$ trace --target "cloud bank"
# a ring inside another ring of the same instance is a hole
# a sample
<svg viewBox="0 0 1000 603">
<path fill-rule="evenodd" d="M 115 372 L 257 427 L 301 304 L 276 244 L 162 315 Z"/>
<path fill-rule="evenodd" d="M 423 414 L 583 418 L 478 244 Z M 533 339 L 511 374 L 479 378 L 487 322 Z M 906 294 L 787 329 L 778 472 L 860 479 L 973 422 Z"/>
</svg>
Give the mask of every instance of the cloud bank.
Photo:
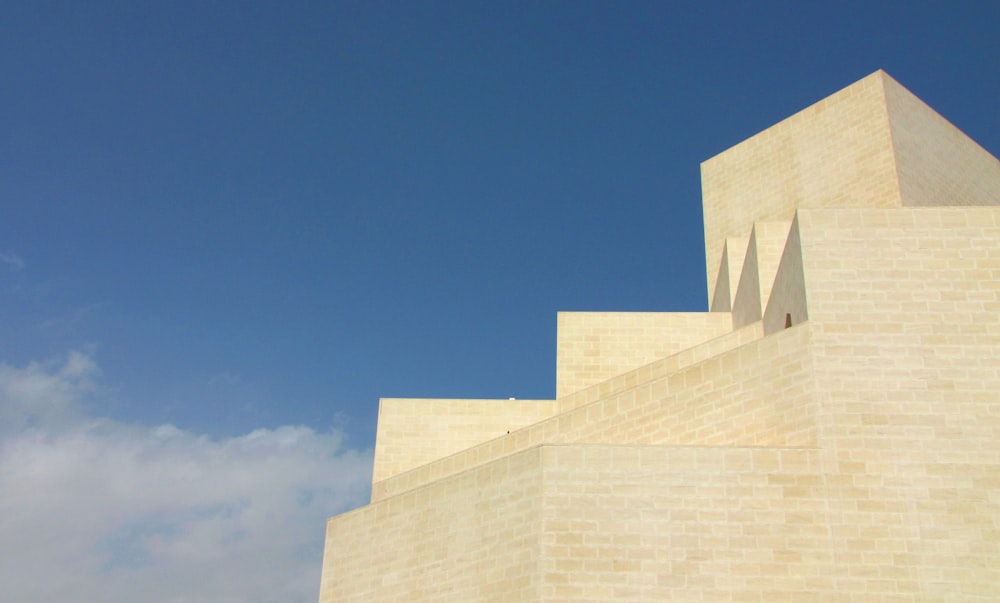
<svg viewBox="0 0 1000 603">
<path fill-rule="evenodd" d="M 294 426 L 258 430 L 239 437 L 215 439 L 168 425 L 145 426 L 88 416 L 82 404 L 99 379 L 98 367 L 87 354 L 73 353 L 61 365 L 0 366 L 0 599 L 22 603 L 58 601 L 83 602 L 313 603 L 317 600 L 325 518 L 366 502 L 371 472 L 371 453 L 344 449 L 342 434 Z"/>
</svg>

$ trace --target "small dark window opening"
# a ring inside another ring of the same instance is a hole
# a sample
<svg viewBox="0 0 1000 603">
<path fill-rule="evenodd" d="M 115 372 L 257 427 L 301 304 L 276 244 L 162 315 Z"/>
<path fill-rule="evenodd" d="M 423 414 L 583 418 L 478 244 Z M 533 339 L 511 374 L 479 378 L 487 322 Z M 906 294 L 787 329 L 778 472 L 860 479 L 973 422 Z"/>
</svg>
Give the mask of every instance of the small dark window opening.
<svg viewBox="0 0 1000 603">
<path fill-rule="evenodd" d="M 785 324 L 784 326 L 786 329 L 791 327 L 792 325 L 792 319 L 790 313 L 786 313 L 785 320 Z"/>
</svg>

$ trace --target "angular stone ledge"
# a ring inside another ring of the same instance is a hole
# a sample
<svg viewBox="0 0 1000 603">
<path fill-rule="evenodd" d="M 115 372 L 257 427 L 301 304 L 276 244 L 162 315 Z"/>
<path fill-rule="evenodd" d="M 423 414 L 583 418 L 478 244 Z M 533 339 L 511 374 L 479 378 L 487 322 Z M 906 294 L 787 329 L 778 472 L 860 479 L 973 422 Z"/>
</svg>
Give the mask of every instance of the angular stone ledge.
<svg viewBox="0 0 1000 603">
<path fill-rule="evenodd" d="M 515 432 L 374 484 L 372 488 L 372 501 L 381 500 L 540 444 L 629 442 L 636 444 L 659 445 L 798 446 L 813 444 L 815 437 L 815 402 L 812 398 L 813 380 L 809 343 L 811 334 L 807 323 L 765 339 L 757 339 L 704 360 L 684 366 Z"/>
</svg>

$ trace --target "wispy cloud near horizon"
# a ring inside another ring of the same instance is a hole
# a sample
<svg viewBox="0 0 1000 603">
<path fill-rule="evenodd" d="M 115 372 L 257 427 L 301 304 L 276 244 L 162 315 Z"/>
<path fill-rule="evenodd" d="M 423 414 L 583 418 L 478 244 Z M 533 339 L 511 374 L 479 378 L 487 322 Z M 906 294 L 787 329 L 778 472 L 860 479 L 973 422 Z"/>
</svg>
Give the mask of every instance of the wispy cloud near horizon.
<svg viewBox="0 0 1000 603">
<path fill-rule="evenodd" d="M 9 252 L 0 252 L 0 263 L 5 264 L 9 269 L 17 271 L 23 269 L 25 266 L 25 262 L 16 254 Z"/>
<path fill-rule="evenodd" d="M 0 363 L 0 420 L 18 427 L 0 433 L 0 566 L 0 584 L 6 598 L 24 603 L 48 601 L 163 602 L 314 602 L 318 594 L 325 518 L 364 503 L 368 493 L 372 452 L 345 449 L 340 431 L 318 432 L 303 425 L 261 429 L 237 437 L 215 438 L 169 425 L 131 424 L 85 414 L 80 403 L 99 381 L 99 368 L 91 356 L 76 351 L 59 364 L 33 364 L 18 368 Z"/>
</svg>

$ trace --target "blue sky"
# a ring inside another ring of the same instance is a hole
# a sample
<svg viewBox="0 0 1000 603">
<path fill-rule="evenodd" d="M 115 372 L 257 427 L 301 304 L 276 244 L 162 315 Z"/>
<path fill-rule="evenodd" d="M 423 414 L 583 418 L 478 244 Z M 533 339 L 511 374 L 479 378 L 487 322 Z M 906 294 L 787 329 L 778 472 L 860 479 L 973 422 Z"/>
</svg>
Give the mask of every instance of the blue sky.
<svg viewBox="0 0 1000 603">
<path fill-rule="evenodd" d="M 315 599 L 321 519 L 363 501 L 379 396 L 550 398 L 554 393 L 556 311 L 567 310 L 706 310 L 698 165 L 702 161 L 881 67 L 989 150 L 1000 154 L 1000 4 L 980 2 L 709 3 L 479 2 L 11 2 L 0 8 L 0 415 L 0 481 L 8 493 L 7 524 L 0 520 L 0 560 L 14 558 L 11 535 L 32 538 L 31 495 L 43 482 L 74 500 L 82 487 L 104 506 L 130 508 L 128 523 L 112 515 L 59 554 L 67 564 L 99 548 L 107 557 L 47 591 L 0 569 L 0 590 L 29 602 L 80 591 L 110 601 L 131 600 L 127 584 L 142 584 L 149 600 L 252 600 L 231 582 L 190 577 L 187 595 L 162 576 L 183 571 L 185 545 L 239 560 L 226 570 L 244 576 L 259 557 L 288 563 L 260 563 L 254 594 L 290 601 Z M 157 491 L 138 475 L 188 476 L 159 495 L 107 500 L 98 486 L 113 476 L 123 491 Z M 67 484 L 46 458 L 91 459 L 69 475 L 103 467 L 82 486 Z M 234 525 L 249 509 L 285 516 L 284 538 L 265 538 L 267 523 Z M 206 498 L 202 490 L 246 470 L 254 478 Z M 310 467 L 294 480 L 286 481 L 291 467 Z M 280 481 L 262 467 L 282 468 Z M 131 465 L 109 469 L 123 455 Z M 76 454 L 83 441 L 94 456 Z M 39 551 L 38 568 L 53 560 Z"/>
</svg>

